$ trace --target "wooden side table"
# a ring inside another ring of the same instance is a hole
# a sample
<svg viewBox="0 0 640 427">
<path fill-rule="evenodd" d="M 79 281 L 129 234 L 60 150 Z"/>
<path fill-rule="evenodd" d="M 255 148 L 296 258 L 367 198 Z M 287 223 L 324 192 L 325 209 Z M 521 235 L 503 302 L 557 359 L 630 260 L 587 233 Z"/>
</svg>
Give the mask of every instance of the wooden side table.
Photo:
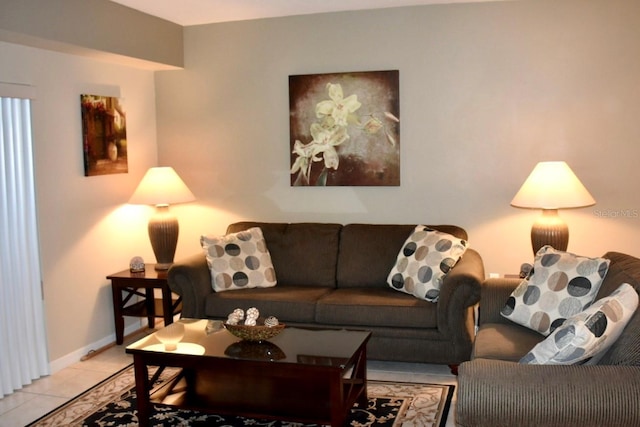
<svg viewBox="0 0 640 427">
<path fill-rule="evenodd" d="M 163 318 L 165 326 L 173 323 L 173 316 L 181 312 L 182 306 L 180 297 L 174 300 L 167 281 L 167 271 L 155 271 L 155 264 L 145 264 L 145 272 L 133 273 L 127 269 L 106 277 L 111 280 L 116 338 L 116 344 L 122 344 L 124 339 L 124 316 L 147 317 L 149 328 L 153 328 L 157 317 Z M 154 289 L 162 289 L 162 298 L 157 300 L 154 296 Z M 145 297 L 142 301 L 130 303 L 130 300 L 135 296 Z M 144 292 L 138 290 L 144 288 Z"/>
</svg>

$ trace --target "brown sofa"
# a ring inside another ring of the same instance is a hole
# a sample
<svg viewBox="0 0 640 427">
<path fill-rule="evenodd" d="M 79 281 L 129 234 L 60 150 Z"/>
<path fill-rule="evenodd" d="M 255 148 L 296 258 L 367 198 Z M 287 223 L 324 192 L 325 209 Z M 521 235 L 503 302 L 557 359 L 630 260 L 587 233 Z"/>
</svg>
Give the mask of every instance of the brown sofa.
<svg viewBox="0 0 640 427">
<path fill-rule="evenodd" d="M 481 297 L 478 334 L 475 342 L 471 361 L 461 364 L 459 372 L 456 423 L 465 427 L 536 426 L 567 427 L 640 426 L 640 310 L 636 311 L 620 337 L 597 365 L 524 365 L 517 362 L 544 337 L 502 317 L 500 312 L 508 297 L 520 281 L 516 279 L 487 279 L 483 285 Z M 640 259 L 622 253 L 610 252 L 603 256 L 612 262 L 596 299 L 609 295 L 623 283 L 629 283 L 640 294 Z"/>
<path fill-rule="evenodd" d="M 224 319 L 237 307 L 245 309 L 254 306 L 266 315 L 273 315 L 286 325 L 337 328 L 365 329 L 373 332 L 368 345 L 368 359 L 421 362 L 455 365 L 469 359 L 474 335 L 474 321 L 473 308 L 479 299 L 484 270 L 480 255 L 470 248 L 446 277 L 437 303 L 428 302 L 390 288 L 385 281 L 404 242 L 416 225 L 296 223 L 292 224 L 242 222 L 229 225 L 227 233 L 242 231 L 256 226 L 262 229 L 276 271 L 277 285 L 273 287 L 214 292 L 211 285 L 211 276 L 204 254 L 200 253 L 175 263 L 168 272 L 169 287 L 183 298 L 182 317 Z M 444 225 L 431 227 L 467 240 L 467 233 L 460 227 Z"/>
</svg>

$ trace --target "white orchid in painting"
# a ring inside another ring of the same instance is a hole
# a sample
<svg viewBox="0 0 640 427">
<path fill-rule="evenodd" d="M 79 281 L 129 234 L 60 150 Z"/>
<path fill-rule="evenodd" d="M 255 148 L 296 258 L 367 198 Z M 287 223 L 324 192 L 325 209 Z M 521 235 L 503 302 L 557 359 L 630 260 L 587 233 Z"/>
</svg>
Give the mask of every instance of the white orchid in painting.
<svg viewBox="0 0 640 427">
<path fill-rule="evenodd" d="M 307 185 L 309 184 L 311 168 L 314 162 L 319 162 L 324 160 L 324 165 L 326 169 L 337 169 L 339 164 L 339 158 L 335 147 L 341 144 L 349 138 L 345 127 L 335 126 L 329 129 L 323 127 L 317 123 L 313 123 L 310 128 L 310 132 L 313 138 L 311 142 L 305 145 L 299 140 L 295 140 L 293 153 L 298 156 L 295 161 L 291 169 L 291 174 L 299 173 L 298 180 L 300 180 L 300 184 Z"/>
<path fill-rule="evenodd" d="M 347 127 L 347 120 L 350 114 L 355 112 L 361 107 L 361 103 L 357 99 L 357 95 L 351 95 L 344 99 L 342 88 L 340 84 L 327 83 L 328 94 L 331 99 L 319 102 L 316 106 L 316 115 L 319 119 L 331 117 L 334 125 L 343 127 Z"/>
<path fill-rule="evenodd" d="M 360 109 L 362 105 L 358 100 L 357 95 L 353 94 L 345 98 L 341 84 L 328 83 L 326 87 L 330 99 L 321 101 L 316 104 L 315 110 L 316 118 L 320 120 L 311 124 L 309 130 L 312 140 L 306 144 L 299 140 L 295 140 L 292 153 L 297 156 L 291 168 L 290 174 L 298 174 L 294 185 L 311 185 L 311 171 L 314 164 L 323 161 L 324 167 L 314 185 L 326 185 L 327 176 L 329 169 L 337 170 L 340 162 L 337 148 L 350 138 L 348 131 L 349 124 L 355 126 L 371 136 L 385 127 L 382 121 L 372 114 L 368 114 L 369 118 L 363 124 L 355 112 Z M 400 122 L 392 113 L 385 112 L 384 117 L 388 120 Z M 395 140 L 385 128 L 388 141 L 395 146 Z"/>
</svg>

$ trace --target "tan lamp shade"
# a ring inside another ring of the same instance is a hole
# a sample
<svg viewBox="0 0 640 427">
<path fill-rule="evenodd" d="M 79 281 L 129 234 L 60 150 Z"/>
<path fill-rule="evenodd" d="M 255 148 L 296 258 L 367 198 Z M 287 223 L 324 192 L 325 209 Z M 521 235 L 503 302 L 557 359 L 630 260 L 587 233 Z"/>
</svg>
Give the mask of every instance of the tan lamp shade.
<svg viewBox="0 0 640 427">
<path fill-rule="evenodd" d="M 183 203 L 196 200 L 193 194 L 172 167 L 152 167 L 146 173 L 128 202 L 131 204 L 143 204 L 150 205 Z"/>
<path fill-rule="evenodd" d="M 149 169 L 139 184 L 129 201 L 132 204 L 156 205 L 156 213 L 149 219 L 148 230 L 151 243 L 157 261 L 155 270 L 166 270 L 172 265 L 176 249 L 179 232 L 179 226 L 177 218 L 169 211 L 169 204 L 183 203 L 192 201 L 196 198 L 172 167 L 154 167 Z"/>
<path fill-rule="evenodd" d="M 566 163 L 562 161 L 550 161 L 537 164 L 511 202 L 511 206 L 523 208 L 542 209 L 544 213 L 533 226 L 531 232 L 532 246 L 535 254 L 543 245 L 550 245 L 559 250 L 567 250 L 569 234 L 567 225 L 557 214 L 558 209 L 574 208 L 590 206 L 595 204 L 595 200 Z"/>
</svg>

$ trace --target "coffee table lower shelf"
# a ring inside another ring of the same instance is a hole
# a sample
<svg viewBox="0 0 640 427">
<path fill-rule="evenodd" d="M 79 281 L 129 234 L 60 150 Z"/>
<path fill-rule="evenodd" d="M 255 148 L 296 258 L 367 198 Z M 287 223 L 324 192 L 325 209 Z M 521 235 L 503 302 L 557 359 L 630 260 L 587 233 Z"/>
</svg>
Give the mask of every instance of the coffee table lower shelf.
<svg viewBox="0 0 640 427">
<path fill-rule="evenodd" d="M 304 423 L 329 424 L 336 426 L 342 426 L 355 402 L 365 406 L 367 399 L 365 378 L 344 378 L 337 380 L 338 385 L 332 384 L 331 373 L 317 370 L 313 375 L 303 374 L 302 378 L 297 376 L 300 372 L 288 372 L 286 376 L 265 376 L 264 369 L 257 371 L 252 376 L 249 367 L 243 367 L 243 376 L 240 380 L 236 372 L 226 373 L 209 369 L 184 369 L 180 375 L 182 382 L 175 381 L 154 392 L 150 397 L 151 403 L 166 404 L 166 395 L 172 395 L 170 406 L 222 415 L 238 415 L 254 418 L 285 420 Z M 186 392 L 174 396 L 172 386 L 185 387 L 186 379 Z M 335 391 L 332 395 L 332 385 Z"/>
</svg>

